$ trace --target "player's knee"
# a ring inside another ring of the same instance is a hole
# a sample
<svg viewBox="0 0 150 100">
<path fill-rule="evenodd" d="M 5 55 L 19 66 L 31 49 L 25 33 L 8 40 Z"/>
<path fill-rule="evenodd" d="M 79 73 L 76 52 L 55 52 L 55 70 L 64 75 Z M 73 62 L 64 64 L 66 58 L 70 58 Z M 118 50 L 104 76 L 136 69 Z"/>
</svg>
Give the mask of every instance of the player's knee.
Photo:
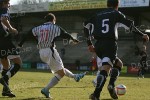
<svg viewBox="0 0 150 100">
<path fill-rule="evenodd" d="M 62 77 L 66 74 L 65 73 L 63 69 L 60 70 L 55 73 L 57 74 L 61 77 Z"/>
<path fill-rule="evenodd" d="M 112 68 L 110 76 L 112 77 L 116 77 L 119 76 L 119 70 L 116 68 Z"/>
<path fill-rule="evenodd" d="M 101 83 L 105 82 L 108 75 L 107 71 L 104 70 L 103 69 L 97 77 L 97 88 L 100 88 Z"/>
<path fill-rule="evenodd" d="M 58 80 L 59 81 L 63 76 L 60 75 L 56 73 L 55 76 Z"/>
<path fill-rule="evenodd" d="M 102 70 L 101 72 L 100 70 L 100 75 L 102 75 L 106 77 L 108 76 L 108 72 L 106 70 Z"/>
</svg>

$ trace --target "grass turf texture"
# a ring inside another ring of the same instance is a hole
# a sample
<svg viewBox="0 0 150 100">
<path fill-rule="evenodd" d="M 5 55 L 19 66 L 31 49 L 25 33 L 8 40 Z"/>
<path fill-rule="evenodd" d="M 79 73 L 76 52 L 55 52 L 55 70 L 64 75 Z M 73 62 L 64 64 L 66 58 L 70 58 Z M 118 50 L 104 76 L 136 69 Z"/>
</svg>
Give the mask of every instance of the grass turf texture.
<svg viewBox="0 0 150 100">
<path fill-rule="evenodd" d="M 0 100 L 47 100 L 40 92 L 43 87 L 47 84 L 53 75 L 53 74 L 50 73 L 50 71 L 30 70 L 22 70 L 15 75 L 11 80 L 10 78 L 10 87 L 13 92 L 14 93 L 15 93 L 17 97 L 16 98 L 12 98 L 4 97 L 0 96 Z M 67 77 L 64 77 L 55 87 L 51 89 L 51 95 L 54 99 L 55 100 L 88 100 L 90 94 L 93 92 L 94 88 L 92 83 L 91 82 L 95 77 L 96 76 L 92 75 L 92 72 L 88 73 L 80 82 L 76 82 L 72 79 Z M 150 75 L 146 74 L 144 79 L 142 78 L 138 80 L 136 75 L 132 74 L 128 74 L 122 73 L 120 77 L 118 79 L 116 83 L 116 85 L 120 84 L 124 84 L 127 88 L 127 92 L 124 96 L 120 96 L 119 99 L 120 100 L 150 100 L 150 95 L 149 97 L 150 89 L 150 85 L 149 87 L 150 79 Z M 107 86 L 109 78 L 108 76 L 105 86 L 101 95 L 101 100 L 112 100 L 107 90 Z M 0 90 L 2 90 L 2 84 L 0 87 Z"/>
</svg>

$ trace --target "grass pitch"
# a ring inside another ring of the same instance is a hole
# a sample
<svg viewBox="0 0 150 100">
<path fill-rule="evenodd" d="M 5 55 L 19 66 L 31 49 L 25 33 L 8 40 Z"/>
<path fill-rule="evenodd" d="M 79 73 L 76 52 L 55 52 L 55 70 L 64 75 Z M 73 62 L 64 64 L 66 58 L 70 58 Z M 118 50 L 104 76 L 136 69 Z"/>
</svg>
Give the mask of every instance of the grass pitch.
<svg viewBox="0 0 150 100">
<path fill-rule="evenodd" d="M 53 75 L 53 74 L 50 73 L 50 71 L 29 70 L 23 70 L 19 72 L 11 79 L 10 80 L 10 86 L 11 90 L 15 93 L 17 97 L 13 98 L 4 97 L 0 96 L 0 100 L 47 100 L 40 92 L 43 87 L 47 84 Z M 90 82 L 96 77 L 90 73 L 84 77 L 80 82 L 76 82 L 72 79 L 67 77 L 65 77 L 60 81 L 58 85 L 57 85 L 53 88 L 50 91 L 53 98 L 53 100 L 89 100 L 89 95 L 93 92 L 94 88 L 92 83 Z M 119 100 L 150 100 L 150 95 L 149 97 L 150 89 L 150 75 L 145 75 L 145 78 L 137 79 L 137 76 L 132 74 L 121 74 L 116 83 L 116 85 L 118 84 L 122 84 L 126 85 L 127 89 L 127 93 L 123 96 L 121 96 L 120 95 Z M 109 80 L 109 76 L 105 85 L 105 86 L 101 95 L 101 100 L 112 100 L 106 88 Z M 2 84 L 0 87 L 1 91 L 2 89 Z"/>
</svg>

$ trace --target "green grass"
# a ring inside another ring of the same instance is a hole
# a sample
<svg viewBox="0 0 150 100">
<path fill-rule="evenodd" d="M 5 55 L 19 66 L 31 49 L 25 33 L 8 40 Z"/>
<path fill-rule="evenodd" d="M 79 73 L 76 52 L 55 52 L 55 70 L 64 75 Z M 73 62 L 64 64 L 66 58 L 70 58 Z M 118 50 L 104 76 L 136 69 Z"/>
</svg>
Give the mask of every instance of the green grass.
<svg viewBox="0 0 150 100">
<path fill-rule="evenodd" d="M 40 91 L 49 81 L 53 75 L 49 72 L 48 71 L 30 70 L 25 70 L 17 73 L 18 74 L 11 79 L 10 80 L 10 87 L 17 97 L 15 98 L 9 98 L 0 96 L 0 100 L 41 100 L 45 99 L 43 95 L 40 92 Z M 93 92 L 94 88 L 91 82 L 95 77 L 94 75 L 89 75 L 92 73 L 90 73 L 84 77 L 80 82 L 76 82 L 72 79 L 67 77 L 65 77 L 60 81 L 58 85 L 51 89 L 51 94 L 54 99 L 55 100 L 88 100 L 89 95 Z M 147 75 L 145 76 L 146 78 L 138 80 L 136 76 L 137 75 L 132 75 L 122 74 L 118 79 L 116 83 L 117 84 L 122 84 L 126 85 L 127 89 L 127 93 L 123 96 L 121 96 L 120 95 L 119 100 L 150 100 L 150 95 L 149 97 L 150 89 L 150 75 Z M 106 84 L 101 95 L 101 99 L 104 100 L 112 100 L 110 97 L 106 87 L 107 87 L 109 76 L 106 83 Z M 0 86 L 1 91 L 2 90 L 2 86 Z"/>
</svg>

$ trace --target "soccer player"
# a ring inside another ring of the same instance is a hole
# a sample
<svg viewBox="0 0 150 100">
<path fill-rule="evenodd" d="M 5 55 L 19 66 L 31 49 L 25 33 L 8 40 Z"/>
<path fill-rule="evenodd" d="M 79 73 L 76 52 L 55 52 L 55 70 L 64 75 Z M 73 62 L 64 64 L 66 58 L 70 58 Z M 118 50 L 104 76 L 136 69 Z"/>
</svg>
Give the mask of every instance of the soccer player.
<svg viewBox="0 0 150 100">
<path fill-rule="evenodd" d="M 94 92 L 90 95 L 90 99 L 93 100 L 99 100 L 100 96 L 100 94 L 106 81 L 106 79 L 108 75 L 110 70 L 113 65 L 117 55 L 117 48 L 118 33 L 117 28 L 121 26 L 126 28 L 127 29 L 133 30 L 133 29 L 137 31 L 136 34 L 138 34 L 142 36 L 147 42 L 149 39 L 148 35 L 144 34 L 140 31 L 134 26 L 134 22 L 126 18 L 125 15 L 118 11 L 119 0 L 107 0 L 107 9 L 103 11 L 98 13 L 90 19 L 84 23 L 84 30 L 88 41 L 87 42 L 88 46 L 90 51 L 93 52 L 95 51 L 98 57 L 101 58 L 102 62 L 102 67 L 99 75 L 97 78 L 97 85 L 95 88 Z M 115 87 L 109 85 L 108 90 L 113 99 L 118 99 L 118 97 L 115 91 Z M 96 45 L 93 45 L 91 40 L 91 36 L 94 36 L 94 40 L 95 38 L 97 40 L 95 44 Z M 116 74 L 116 72 L 113 73 Z M 114 77 L 114 79 L 113 82 L 115 79 Z"/>
<path fill-rule="evenodd" d="M 144 77 L 144 75 L 146 70 L 145 69 L 147 66 L 147 56 L 146 49 L 146 45 L 143 45 L 143 49 L 140 53 L 141 58 L 140 62 L 141 66 L 139 69 L 138 74 L 138 79 L 139 79 L 141 75 L 143 79 Z"/>
<path fill-rule="evenodd" d="M 53 98 L 50 95 L 49 90 L 52 88 L 65 76 L 72 78 L 74 78 L 76 82 L 79 82 L 80 79 L 83 78 L 86 73 L 78 74 L 73 74 L 72 72 L 65 68 L 64 67 L 63 63 L 59 55 L 59 54 L 55 48 L 55 43 L 56 39 L 60 37 L 73 40 L 73 42 L 78 43 L 78 40 L 75 39 L 68 33 L 62 28 L 54 23 L 56 23 L 56 18 L 54 14 L 50 13 L 48 13 L 45 17 L 46 22 L 43 24 L 33 28 L 32 29 L 28 34 L 32 35 L 32 34 L 36 37 L 38 41 L 37 46 L 39 50 L 41 60 L 49 65 L 49 66 L 51 70 L 54 75 L 54 76 L 47 85 L 41 91 L 42 94 L 46 96 L 46 98 Z M 24 39 L 20 42 L 19 46 L 22 46 L 26 39 Z"/>
<path fill-rule="evenodd" d="M 10 21 L 10 17 L 8 12 L 9 6 L 10 8 L 10 4 L 9 1 L 11 0 L 0 0 L 0 22 L 1 20 L 0 27 L 0 57 L 2 65 L 3 65 L 2 78 L 0 78 L 0 82 L 3 86 L 4 85 L 2 93 L 2 96 L 15 97 L 15 96 L 10 90 L 8 86 L 9 84 L 9 78 L 10 78 L 16 74 L 19 70 L 21 66 L 21 64 L 22 62 L 18 52 L 17 53 L 17 48 L 15 46 L 12 42 L 11 38 L 11 34 L 9 33 L 14 33 L 16 36 L 18 33 L 18 31 L 14 28 L 11 26 Z M 12 60 L 14 64 L 14 66 L 10 67 L 11 66 L 10 63 L 9 59 L 13 59 Z"/>
</svg>

